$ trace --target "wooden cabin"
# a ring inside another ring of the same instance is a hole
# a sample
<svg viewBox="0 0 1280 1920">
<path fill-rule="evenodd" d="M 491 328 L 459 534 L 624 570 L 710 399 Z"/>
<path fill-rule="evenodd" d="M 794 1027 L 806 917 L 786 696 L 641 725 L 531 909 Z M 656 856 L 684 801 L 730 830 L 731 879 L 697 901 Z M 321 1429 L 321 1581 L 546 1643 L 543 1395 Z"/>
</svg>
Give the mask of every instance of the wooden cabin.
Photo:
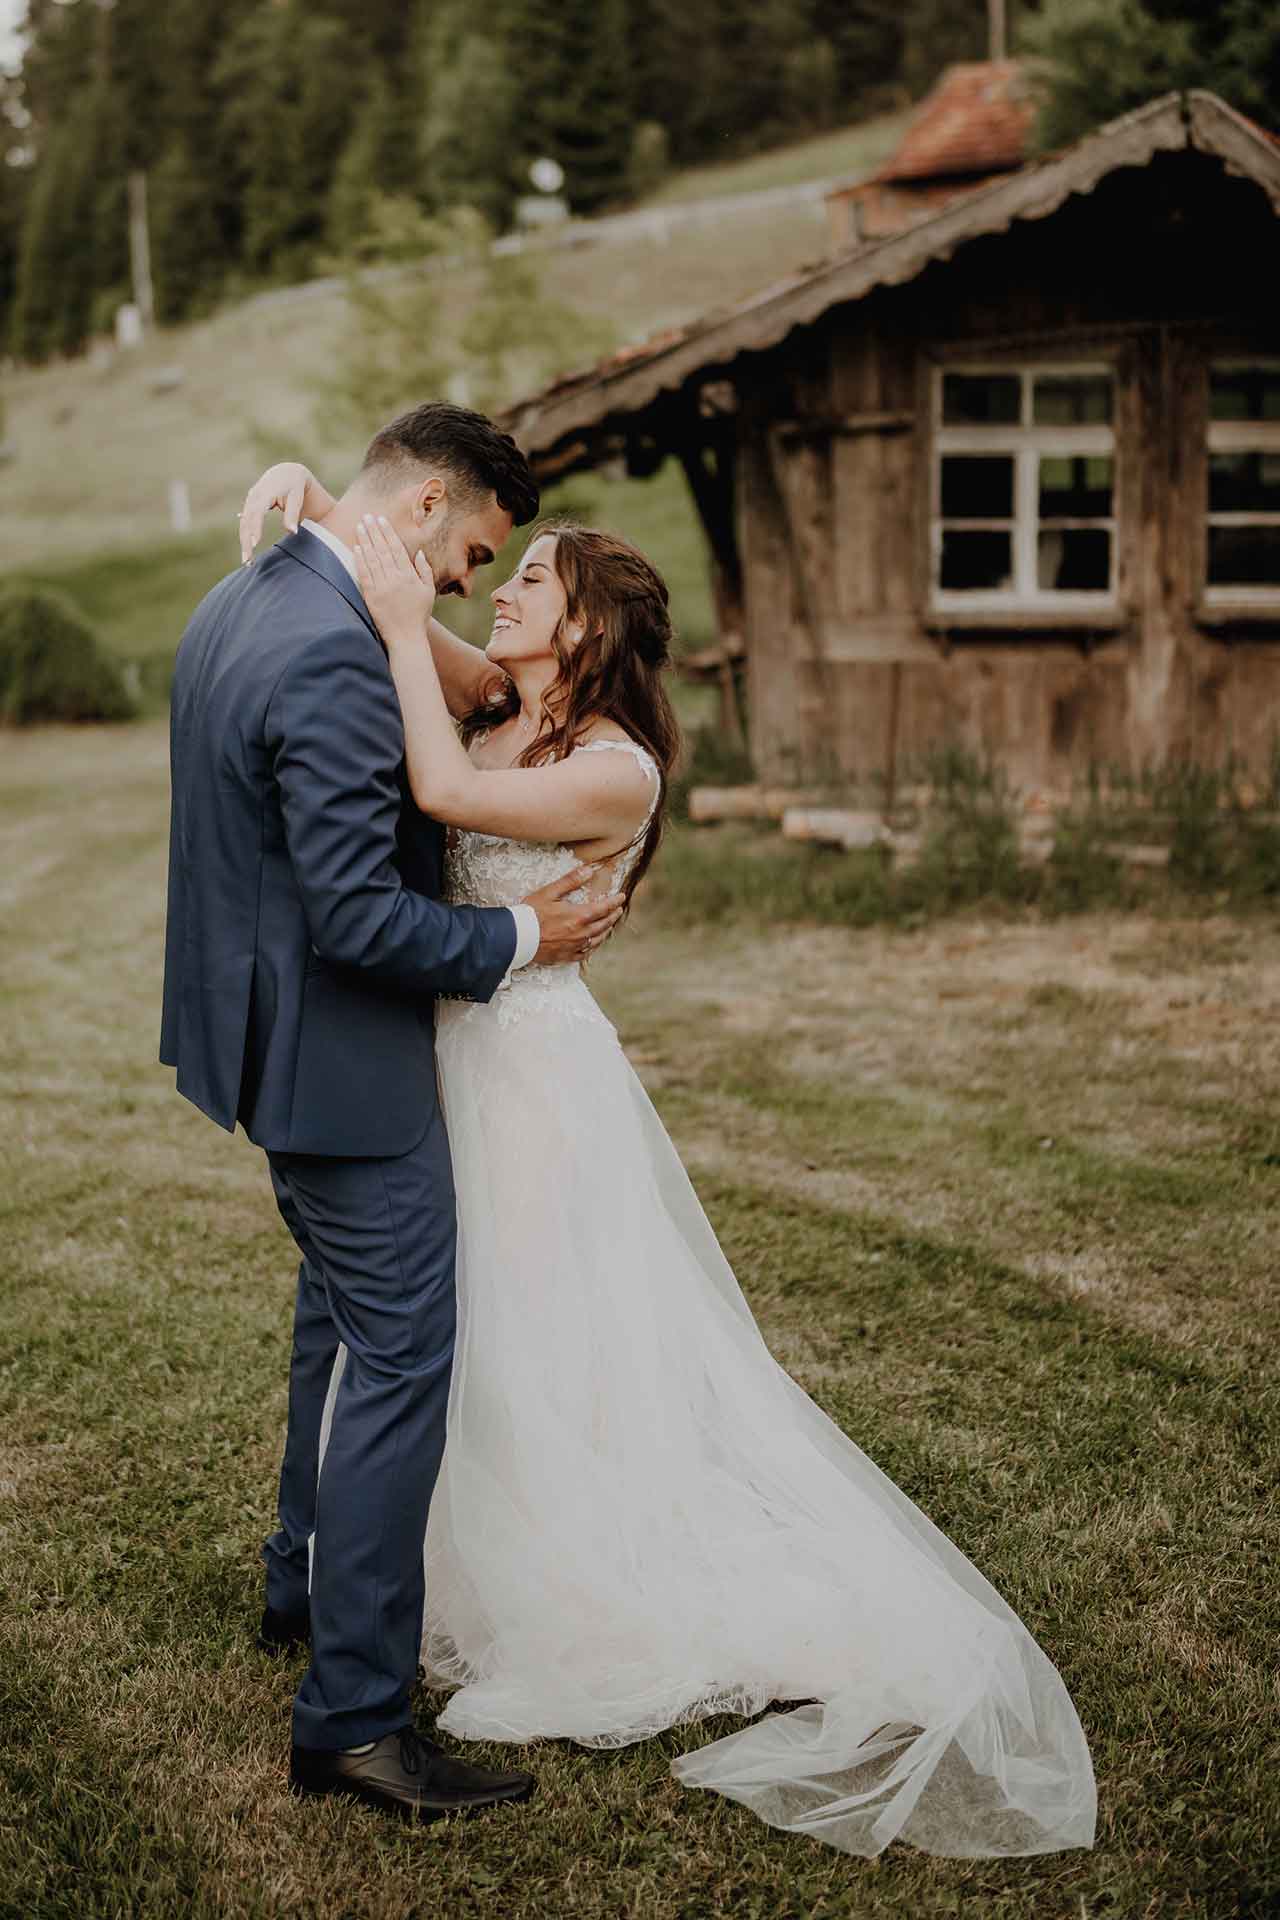
<svg viewBox="0 0 1280 1920">
<path fill-rule="evenodd" d="M 859 245 L 740 304 L 564 380 L 511 411 L 508 422 L 546 480 L 622 456 L 636 476 L 678 459 L 708 540 L 724 661 L 744 649 L 749 740 L 760 777 L 772 783 L 831 777 L 876 789 L 951 742 L 998 761 L 1021 789 L 1064 791 L 1091 764 L 1136 769 L 1175 758 L 1263 765 L 1280 740 L 1280 143 L 1212 95 L 1170 95 L 893 233 Z"/>
</svg>

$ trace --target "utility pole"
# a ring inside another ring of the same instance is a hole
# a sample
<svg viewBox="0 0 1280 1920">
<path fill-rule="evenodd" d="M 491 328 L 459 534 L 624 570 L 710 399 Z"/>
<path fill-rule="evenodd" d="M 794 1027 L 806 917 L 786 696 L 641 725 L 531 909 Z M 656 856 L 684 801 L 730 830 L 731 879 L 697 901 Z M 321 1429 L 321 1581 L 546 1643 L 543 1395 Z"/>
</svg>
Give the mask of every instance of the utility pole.
<svg viewBox="0 0 1280 1920">
<path fill-rule="evenodd" d="M 989 60 L 994 61 L 1004 61 L 1007 57 L 1007 0 L 988 0 L 989 36 Z"/>
<path fill-rule="evenodd" d="M 143 328 L 148 333 L 152 331 L 154 323 L 154 299 L 151 273 L 146 174 L 142 171 L 134 171 L 129 175 L 128 190 L 130 253 L 134 299 Z"/>
</svg>

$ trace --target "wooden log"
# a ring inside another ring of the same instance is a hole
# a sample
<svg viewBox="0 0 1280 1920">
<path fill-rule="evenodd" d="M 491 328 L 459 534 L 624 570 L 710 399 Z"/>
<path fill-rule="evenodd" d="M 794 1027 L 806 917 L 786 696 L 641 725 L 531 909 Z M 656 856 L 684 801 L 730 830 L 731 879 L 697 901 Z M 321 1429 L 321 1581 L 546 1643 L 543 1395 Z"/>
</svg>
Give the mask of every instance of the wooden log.
<svg viewBox="0 0 1280 1920">
<path fill-rule="evenodd" d="M 837 846 L 849 851 L 881 845 L 886 840 L 886 830 L 880 813 L 829 808 L 814 808 L 791 806 L 782 816 L 782 834 L 786 840 Z"/>
<path fill-rule="evenodd" d="M 825 438 L 834 435 L 855 436 L 868 433 L 889 434 L 908 432 L 916 426 L 915 410 L 879 410 L 871 411 L 814 414 L 799 418 L 781 419 L 776 422 L 776 430 L 781 438 L 791 440 L 814 436 Z"/>
<path fill-rule="evenodd" d="M 724 788 L 700 787 L 692 789 L 689 798 L 689 815 L 691 823 L 706 824 L 735 820 L 782 821 L 788 810 L 805 801 L 817 801 L 821 796 L 793 788 L 772 787 L 750 784 Z"/>
<path fill-rule="evenodd" d="M 1118 845 L 1112 851 L 1121 862 L 1131 867 L 1151 869 L 1163 869 L 1168 867 L 1172 851 L 1168 846 L 1142 845 Z"/>
</svg>

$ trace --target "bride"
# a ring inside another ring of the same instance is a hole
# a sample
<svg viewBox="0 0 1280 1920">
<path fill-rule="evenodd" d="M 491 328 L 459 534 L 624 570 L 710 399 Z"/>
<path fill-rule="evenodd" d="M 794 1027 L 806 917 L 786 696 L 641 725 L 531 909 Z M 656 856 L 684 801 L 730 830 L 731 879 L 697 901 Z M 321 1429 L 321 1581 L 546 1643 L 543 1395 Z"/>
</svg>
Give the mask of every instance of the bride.
<svg viewBox="0 0 1280 1920">
<path fill-rule="evenodd" d="M 461 1738 L 523 1742 L 551 1736 L 609 1749 L 712 1715 L 758 1716 L 770 1703 L 796 1703 L 676 1760 L 675 1776 L 741 1802 L 770 1824 L 870 1857 L 896 1837 L 943 1856 L 1025 1855 L 1093 1844 L 1096 1802 L 1089 1751 L 1064 1683 L 1024 1626 L 973 1566 L 772 1359 L 668 1137 L 577 966 L 526 969 L 489 1005 L 444 1002 L 438 1010 L 438 1065 L 458 1192 L 458 1330 L 444 1466 L 428 1521 L 424 1660 L 431 1679 L 456 1687 L 438 1725 Z M 622 539 L 564 524 L 536 530 L 513 577 L 492 594 L 497 616 L 483 657 L 433 623 L 434 582 L 384 521 L 362 521 L 355 559 L 362 591 L 386 646 L 403 709 L 409 779 L 418 807 L 450 825 L 449 898 L 471 904 L 509 904 L 589 860 L 598 890 L 630 892 L 655 853 L 678 732 L 662 682 L 671 636 L 664 582 Z M 249 498 L 282 500 L 303 470 L 275 468 Z M 322 516 L 327 496 L 307 474 L 307 506 Z"/>
</svg>

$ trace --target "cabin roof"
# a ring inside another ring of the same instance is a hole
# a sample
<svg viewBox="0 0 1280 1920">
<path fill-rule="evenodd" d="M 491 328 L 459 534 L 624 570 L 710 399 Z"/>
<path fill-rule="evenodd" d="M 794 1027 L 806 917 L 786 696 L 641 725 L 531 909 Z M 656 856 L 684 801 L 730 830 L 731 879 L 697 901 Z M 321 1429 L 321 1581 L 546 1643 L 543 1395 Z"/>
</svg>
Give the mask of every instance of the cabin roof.
<svg viewBox="0 0 1280 1920">
<path fill-rule="evenodd" d="M 1095 131 L 1062 152 L 1041 158 L 959 197 L 901 232 L 863 243 L 833 259 L 795 273 L 735 305 L 619 350 L 590 368 L 566 375 L 507 411 L 503 423 L 546 472 L 581 464 L 572 445 L 575 436 L 643 412 L 664 393 L 674 392 L 695 375 L 722 371 L 742 356 L 771 349 L 796 328 L 811 324 L 833 307 L 856 301 L 880 286 L 902 285 L 978 236 L 1004 233 L 1017 221 L 1045 218 L 1073 195 L 1088 195 L 1106 175 L 1122 167 L 1145 166 L 1160 152 L 1195 150 L 1218 157 L 1231 172 L 1256 180 L 1280 213 L 1280 141 L 1210 92 L 1193 90 L 1165 95 Z"/>
<path fill-rule="evenodd" d="M 912 116 L 896 149 L 871 176 L 871 183 L 919 182 L 987 175 L 1020 167 L 1026 160 L 1036 108 L 1022 65 L 1016 60 L 959 63 L 948 67 Z M 841 190 L 845 194 L 859 192 L 861 183 Z"/>
</svg>

